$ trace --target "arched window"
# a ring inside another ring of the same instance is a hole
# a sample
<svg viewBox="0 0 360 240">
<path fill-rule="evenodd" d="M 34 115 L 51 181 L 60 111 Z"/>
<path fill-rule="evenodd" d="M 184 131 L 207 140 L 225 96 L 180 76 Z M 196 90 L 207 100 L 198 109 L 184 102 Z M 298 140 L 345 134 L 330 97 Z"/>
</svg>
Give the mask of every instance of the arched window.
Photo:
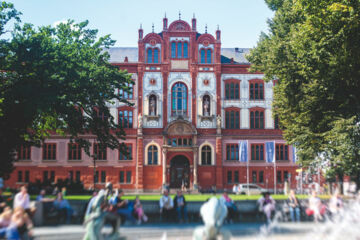
<svg viewBox="0 0 360 240">
<path fill-rule="evenodd" d="M 205 63 L 205 50 L 203 49 L 201 49 L 200 54 L 200 63 Z"/>
<path fill-rule="evenodd" d="M 206 60 L 207 58 L 206 63 L 211 63 L 212 61 L 211 62 L 212 58 L 212 53 L 211 49 L 207 49 L 207 55 Z"/>
<path fill-rule="evenodd" d="M 203 116 L 210 116 L 210 96 L 208 95 L 204 95 L 203 100 Z"/>
<path fill-rule="evenodd" d="M 176 44 L 177 43 L 173 42 L 171 44 L 171 58 L 176 58 Z"/>
<path fill-rule="evenodd" d="M 211 147 L 209 146 L 204 146 L 203 148 L 202 146 L 201 155 L 201 165 L 211 165 L 212 161 L 211 160 L 212 155 L 211 151 Z"/>
<path fill-rule="evenodd" d="M 188 44 L 186 41 L 183 45 L 183 56 L 184 58 L 188 58 Z"/>
<path fill-rule="evenodd" d="M 182 58 L 182 44 L 183 43 L 179 42 L 177 44 L 177 58 Z"/>
<path fill-rule="evenodd" d="M 238 109 L 225 109 L 225 128 L 228 129 L 239 129 L 240 127 L 240 110 Z"/>
<path fill-rule="evenodd" d="M 156 107 L 157 103 L 157 99 L 155 95 L 150 95 L 149 100 L 149 115 L 154 116 L 156 115 L 157 111 Z"/>
<path fill-rule="evenodd" d="M 264 129 L 264 111 L 262 110 L 250 110 L 250 128 L 253 129 Z"/>
<path fill-rule="evenodd" d="M 184 83 L 176 83 L 172 88 L 172 114 L 175 115 L 186 115 L 187 111 L 187 89 Z"/>
<path fill-rule="evenodd" d="M 148 152 L 148 165 L 157 165 L 158 163 L 158 151 L 157 146 L 153 145 L 151 145 L 150 147 L 149 145 Z"/>
<path fill-rule="evenodd" d="M 147 51 L 147 63 L 152 63 L 152 49 L 149 48 Z"/>
<path fill-rule="evenodd" d="M 154 58 L 153 62 L 155 63 L 159 63 L 159 49 L 155 48 L 154 51 Z"/>
</svg>

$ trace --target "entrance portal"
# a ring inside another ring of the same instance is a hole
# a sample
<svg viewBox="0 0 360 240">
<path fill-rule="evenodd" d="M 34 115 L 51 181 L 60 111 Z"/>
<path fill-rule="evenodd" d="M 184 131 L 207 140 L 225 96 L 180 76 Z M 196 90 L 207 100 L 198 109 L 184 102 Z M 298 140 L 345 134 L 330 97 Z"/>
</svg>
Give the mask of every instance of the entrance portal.
<svg viewBox="0 0 360 240">
<path fill-rule="evenodd" d="M 181 188 L 183 184 L 184 184 L 186 188 L 189 188 L 190 180 L 190 168 L 188 159 L 184 156 L 182 155 L 178 155 L 180 156 L 176 156 L 171 160 L 170 165 L 170 188 Z"/>
</svg>

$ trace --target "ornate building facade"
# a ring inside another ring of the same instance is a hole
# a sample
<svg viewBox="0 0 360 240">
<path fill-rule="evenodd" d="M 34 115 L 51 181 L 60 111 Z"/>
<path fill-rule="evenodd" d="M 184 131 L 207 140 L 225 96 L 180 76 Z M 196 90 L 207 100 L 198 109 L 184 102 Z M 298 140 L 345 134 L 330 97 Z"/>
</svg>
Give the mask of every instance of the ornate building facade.
<svg viewBox="0 0 360 240">
<path fill-rule="evenodd" d="M 95 175 L 93 168 L 93 160 L 75 145 L 70 144 L 68 139 L 55 135 L 45 141 L 44 147 L 39 148 L 33 147 L 20 149 L 15 171 L 6 183 L 14 188 L 18 184 L 48 179 L 53 180 L 68 178 L 74 181 L 82 181 L 86 187 L 91 187 L 95 178 L 98 187 L 102 187 L 105 182 L 110 181 L 116 186 L 124 189 L 157 190 L 168 184 L 172 188 L 178 188 L 184 184 L 191 189 L 230 188 L 236 183 L 255 183 L 265 188 L 273 188 L 275 183 L 281 189 L 285 180 L 295 187 L 297 166 L 293 147 L 286 145 L 276 119 L 273 118 L 271 106 L 274 86 L 277 82 L 263 82 L 263 73 L 249 73 L 250 63 L 244 58 L 249 49 L 237 48 L 221 48 L 221 30 L 217 30 L 214 35 L 198 32 L 195 17 L 191 21 L 191 25 L 180 19 L 173 22 L 169 25 L 166 16 L 163 20 L 163 30 L 159 33 L 151 32 L 144 36 L 143 29 L 138 30 L 138 48 L 113 48 L 109 50 L 111 63 L 132 74 L 133 80 L 132 93 L 118 92 L 135 105 L 130 107 L 116 101 L 109 105 L 111 114 L 125 129 L 127 135 L 124 141 L 129 150 L 129 155 L 123 154 L 116 150 L 100 151 L 94 141 L 88 136 L 93 143 L 91 150 L 98 155 Z"/>
</svg>

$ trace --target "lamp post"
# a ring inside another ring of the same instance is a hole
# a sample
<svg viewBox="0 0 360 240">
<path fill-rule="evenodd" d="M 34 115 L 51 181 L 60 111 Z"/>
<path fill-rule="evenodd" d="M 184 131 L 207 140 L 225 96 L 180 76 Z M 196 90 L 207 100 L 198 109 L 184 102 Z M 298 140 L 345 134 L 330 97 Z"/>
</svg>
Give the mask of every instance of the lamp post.
<svg viewBox="0 0 360 240">
<path fill-rule="evenodd" d="M 93 156 L 93 188 L 95 191 L 96 179 L 96 160 L 97 156 L 95 153 Z"/>
</svg>

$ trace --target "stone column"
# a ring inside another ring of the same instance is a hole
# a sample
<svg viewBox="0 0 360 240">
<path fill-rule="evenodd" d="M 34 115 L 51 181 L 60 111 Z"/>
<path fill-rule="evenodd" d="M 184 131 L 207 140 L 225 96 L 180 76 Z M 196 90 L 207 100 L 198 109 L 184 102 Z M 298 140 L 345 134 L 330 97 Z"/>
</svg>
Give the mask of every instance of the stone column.
<svg viewBox="0 0 360 240">
<path fill-rule="evenodd" d="M 163 166 L 162 173 L 162 181 L 163 189 L 165 188 L 167 183 L 166 182 L 166 162 L 167 152 L 167 148 L 163 148 L 162 151 L 163 155 L 162 156 L 162 166 L 163 164 L 162 168 Z"/>
<path fill-rule="evenodd" d="M 195 147 L 193 149 L 193 159 L 194 163 L 193 172 L 193 186 L 194 190 L 197 190 L 198 189 L 197 172 L 198 158 L 197 160 L 198 153 L 198 149 L 199 148 Z"/>
</svg>

